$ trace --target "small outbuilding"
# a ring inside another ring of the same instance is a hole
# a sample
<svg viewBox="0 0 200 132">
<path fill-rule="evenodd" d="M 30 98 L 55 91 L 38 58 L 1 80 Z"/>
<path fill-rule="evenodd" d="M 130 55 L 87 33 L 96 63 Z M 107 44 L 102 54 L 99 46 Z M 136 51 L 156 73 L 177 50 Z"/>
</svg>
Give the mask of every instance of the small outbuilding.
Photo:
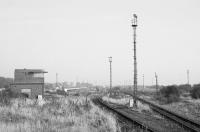
<svg viewBox="0 0 200 132">
<path fill-rule="evenodd" d="M 44 73 L 48 73 L 47 72 L 41 69 L 15 69 L 14 82 L 10 87 L 12 92 L 23 94 L 24 94 L 30 98 L 36 98 L 40 95 L 44 96 Z"/>
</svg>

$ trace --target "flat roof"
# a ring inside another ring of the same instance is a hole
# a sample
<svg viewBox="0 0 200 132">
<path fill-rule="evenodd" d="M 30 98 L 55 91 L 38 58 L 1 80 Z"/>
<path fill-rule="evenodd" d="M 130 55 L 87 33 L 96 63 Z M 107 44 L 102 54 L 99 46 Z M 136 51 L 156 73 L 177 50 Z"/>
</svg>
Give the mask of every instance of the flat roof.
<svg viewBox="0 0 200 132">
<path fill-rule="evenodd" d="M 42 84 L 42 85 L 46 83 L 28 83 L 20 82 L 22 83 L 18 82 L 20 83 L 12 83 L 9 85 L 35 85 Z"/>
<path fill-rule="evenodd" d="M 48 72 L 42 69 L 15 69 L 15 72 L 27 72 L 40 73 L 48 73 Z"/>
</svg>

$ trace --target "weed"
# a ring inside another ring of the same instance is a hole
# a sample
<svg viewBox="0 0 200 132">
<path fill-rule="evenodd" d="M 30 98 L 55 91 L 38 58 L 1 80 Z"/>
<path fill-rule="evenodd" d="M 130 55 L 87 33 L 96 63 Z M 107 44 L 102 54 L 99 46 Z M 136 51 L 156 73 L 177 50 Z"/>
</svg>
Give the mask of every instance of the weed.
<svg viewBox="0 0 200 132">
<path fill-rule="evenodd" d="M 45 100 L 43 105 L 38 105 L 37 100 L 23 99 L 11 99 L 9 105 L 0 106 L 0 131 L 11 132 L 31 132 L 35 131 L 42 132 L 71 132 L 102 132 L 104 131 L 109 132 L 113 132 L 118 131 L 119 126 L 118 128 L 115 118 L 111 115 L 100 109 L 92 103 L 90 99 L 86 99 L 85 97 L 80 97 L 70 96 L 68 97 L 49 100 Z"/>
</svg>

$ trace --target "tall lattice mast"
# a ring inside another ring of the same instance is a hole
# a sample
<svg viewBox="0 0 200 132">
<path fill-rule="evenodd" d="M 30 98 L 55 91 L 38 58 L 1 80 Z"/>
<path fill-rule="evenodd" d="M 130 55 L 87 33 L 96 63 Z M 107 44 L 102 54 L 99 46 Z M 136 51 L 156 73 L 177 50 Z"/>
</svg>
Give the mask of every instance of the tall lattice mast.
<svg viewBox="0 0 200 132">
<path fill-rule="evenodd" d="M 134 94 L 133 92 L 135 98 L 137 96 L 137 65 L 136 50 L 136 34 L 137 20 L 137 15 L 135 14 L 133 14 L 132 24 L 133 32 L 133 43 L 134 49 L 133 47 L 134 53 L 134 58 L 133 56 L 134 60 Z M 137 108 L 137 104 L 136 99 L 134 99 L 134 104 Z"/>
</svg>

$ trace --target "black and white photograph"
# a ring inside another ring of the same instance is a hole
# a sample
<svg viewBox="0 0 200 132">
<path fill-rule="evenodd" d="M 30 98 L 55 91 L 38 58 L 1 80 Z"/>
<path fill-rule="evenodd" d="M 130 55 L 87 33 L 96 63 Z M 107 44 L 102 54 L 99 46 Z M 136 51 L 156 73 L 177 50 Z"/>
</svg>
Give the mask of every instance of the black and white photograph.
<svg viewBox="0 0 200 132">
<path fill-rule="evenodd" d="M 200 0 L 0 0 L 0 114 L 0 132 L 200 132 Z"/>
</svg>

